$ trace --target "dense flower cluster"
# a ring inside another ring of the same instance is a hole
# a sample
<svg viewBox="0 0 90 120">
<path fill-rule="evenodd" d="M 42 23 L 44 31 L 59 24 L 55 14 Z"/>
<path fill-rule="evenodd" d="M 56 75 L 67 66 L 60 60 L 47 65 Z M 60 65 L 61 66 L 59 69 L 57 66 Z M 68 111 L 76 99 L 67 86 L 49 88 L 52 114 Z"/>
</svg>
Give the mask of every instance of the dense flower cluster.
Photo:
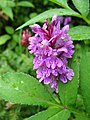
<svg viewBox="0 0 90 120">
<path fill-rule="evenodd" d="M 72 58 L 72 54 L 75 52 L 72 50 L 74 47 L 74 46 L 70 36 L 68 35 L 69 25 L 66 24 L 72 20 L 70 19 L 72 18 L 68 17 L 64 20 L 64 24 L 65 26 L 61 29 L 60 30 L 60 26 L 63 20 L 63 17 L 60 17 L 56 15 L 54 15 L 50 24 L 48 24 L 48 20 L 45 20 L 42 28 L 37 24 L 35 24 L 31 26 L 32 30 L 35 34 L 34 36 L 30 37 L 29 38 L 29 44 L 28 48 L 31 54 L 34 53 L 35 57 L 33 61 L 34 67 L 34 69 L 37 69 L 36 74 L 37 72 L 37 77 L 39 80 L 39 82 L 43 82 L 45 84 L 50 84 L 51 88 L 57 93 L 58 93 L 58 76 L 59 76 L 61 81 L 64 83 L 68 82 L 67 81 L 72 79 L 72 76 L 74 76 L 74 73 L 72 69 L 67 66 L 68 63 L 67 58 Z"/>
</svg>

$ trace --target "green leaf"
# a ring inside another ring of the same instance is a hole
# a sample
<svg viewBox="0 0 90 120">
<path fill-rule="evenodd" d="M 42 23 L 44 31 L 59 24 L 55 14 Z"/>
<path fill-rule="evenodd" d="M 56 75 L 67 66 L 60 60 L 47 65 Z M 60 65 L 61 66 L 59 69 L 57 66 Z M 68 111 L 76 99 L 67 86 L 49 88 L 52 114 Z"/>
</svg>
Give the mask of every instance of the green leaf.
<svg viewBox="0 0 90 120">
<path fill-rule="evenodd" d="M 50 109 L 37 113 L 39 114 L 34 115 L 29 118 L 25 119 L 26 120 L 68 120 L 68 119 L 70 116 L 70 112 L 67 110 L 62 110 L 59 108 L 48 108 Z"/>
<path fill-rule="evenodd" d="M 6 6 L 11 7 L 15 7 L 15 2 L 10 0 L 0 0 L 0 7 L 3 8 L 8 7 Z"/>
<path fill-rule="evenodd" d="M 77 120 L 90 120 L 90 118 L 85 117 L 81 116 L 78 116 L 74 119 Z"/>
<path fill-rule="evenodd" d="M 5 29 L 8 34 L 14 34 L 14 31 L 13 27 L 7 26 L 6 25 Z"/>
<path fill-rule="evenodd" d="M 57 105 L 57 104 L 53 97 L 52 96 L 45 87 L 46 86 L 43 86 L 40 82 L 39 84 L 38 80 L 30 76 L 23 73 L 8 73 L 6 74 L 2 76 L 1 75 L 0 84 L 0 96 L 4 99 L 8 101 L 14 102 L 16 103 L 27 104 L 42 105 L 48 105 L 46 106 L 53 105 Z"/>
<path fill-rule="evenodd" d="M 3 8 L 1 7 L 6 7 L 7 3 L 7 1 L 6 0 L 2 1 L 4 0 L 0 0 L 0 7 Z M 2 3 L 3 3 L 3 4 L 2 5 Z"/>
<path fill-rule="evenodd" d="M 20 39 L 18 35 L 19 34 L 13 34 L 12 39 L 13 37 L 13 40 L 17 43 L 19 43 L 19 39 Z"/>
<path fill-rule="evenodd" d="M 61 111 L 50 118 L 47 120 L 68 120 L 68 119 L 70 116 L 70 112 L 67 110 L 63 110 Z"/>
<path fill-rule="evenodd" d="M 27 1 L 20 1 L 22 2 L 18 2 L 17 6 L 26 7 L 34 7 L 34 6 L 31 2 Z"/>
<path fill-rule="evenodd" d="M 75 6 L 82 15 L 87 16 L 89 12 L 89 0 L 72 0 Z"/>
<path fill-rule="evenodd" d="M 5 7 L 4 6 L 3 11 L 7 16 L 11 18 L 12 21 L 13 19 L 13 15 L 12 8 L 10 7 Z"/>
<path fill-rule="evenodd" d="M 84 48 L 82 48 L 82 52 L 83 50 L 82 54 L 80 66 L 80 86 L 81 92 L 83 99 L 86 109 L 86 110 L 90 115 L 90 53 L 86 52 Z"/>
<path fill-rule="evenodd" d="M 34 24 L 36 22 L 40 22 L 38 21 L 44 20 L 48 18 L 50 18 L 54 15 L 56 14 L 61 16 L 64 15 L 77 16 L 79 16 L 79 14 L 71 10 L 69 10 L 60 8 L 58 9 L 51 9 L 46 11 L 31 19 L 16 29 L 17 30 L 21 29 L 22 28 L 31 24 Z"/>
<path fill-rule="evenodd" d="M 7 2 L 7 6 L 11 7 L 15 7 L 16 6 L 15 1 L 11 1 L 11 0 L 8 1 L 6 0 Z"/>
<path fill-rule="evenodd" d="M 7 46 L 8 48 L 8 49 L 12 50 L 13 48 L 14 50 L 17 45 L 17 43 L 12 39 Z M 21 67 L 21 63 L 20 65 L 19 69 Z"/>
<path fill-rule="evenodd" d="M 59 88 L 59 94 L 61 101 L 64 106 L 69 106 L 67 105 L 75 104 L 77 95 L 78 87 L 78 79 L 79 75 L 78 77 L 79 71 L 79 66 L 77 62 L 77 53 L 74 53 L 73 59 L 70 61 L 70 66 L 69 64 L 70 68 L 72 68 L 74 72 L 74 76 L 72 80 L 67 82 L 66 84 L 65 84 L 61 82 L 60 81 Z"/>
<path fill-rule="evenodd" d="M 1 36 L 0 37 L 0 45 L 6 44 L 4 43 L 6 42 L 12 37 L 6 34 Z"/>
<path fill-rule="evenodd" d="M 67 5 L 67 0 L 49 0 L 65 8 L 69 8 L 68 3 Z"/>
<path fill-rule="evenodd" d="M 85 40 L 90 39 L 90 27 L 88 26 L 77 26 L 72 28 L 71 28 L 68 33 L 72 38 L 74 40 Z"/>
</svg>

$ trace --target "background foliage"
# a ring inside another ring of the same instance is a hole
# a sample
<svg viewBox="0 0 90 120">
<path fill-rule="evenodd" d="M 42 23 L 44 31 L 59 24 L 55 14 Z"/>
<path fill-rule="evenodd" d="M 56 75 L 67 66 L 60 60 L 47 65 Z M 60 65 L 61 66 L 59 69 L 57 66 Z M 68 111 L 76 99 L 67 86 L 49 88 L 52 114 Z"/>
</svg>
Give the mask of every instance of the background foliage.
<svg viewBox="0 0 90 120">
<path fill-rule="evenodd" d="M 90 26 L 89 28 L 90 22 L 90 14 L 89 9 L 90 1 L 88 0 L 50 0 L 51 1 L 45 0 L 25 0 L 27 1 L 21 0 L 0 0 L 0 59 L 0 98 L 0 120 L 23 120 L 24 118 L 28 118 L 24 120 L 48 120 L 46 119 L 53 120 L 90 120 L 90 95 L 89 93 L 90 89 L 89 84 L 90 86 L 90 63 L 89 65 L 90 57 Z M 70 83 L 64 85 L 60 81 L 59 90 L 58 96 L 50 91 L 48 86 L 41 86 L 35 78 L 35 73 L 32 63 L 33 55 L 30 55 L 26 47 L 21 45 L 21 38 L 22 28 L 24 29 L 28 28 L 28 25 L 38 22 L 42 24 L 44 19 L 51 18 L 55 14 L 68 16 L 72 16 L 72 21 L 70 25 L 69 35 L 71 36 L 74 41 L 75 49 L 75 53 L 72 60 L 69 61 L 70 66 L 74 69 L 75 75 Z M 16 28 L 21 30 L 16 31 Z M 18 71 L 20 73 L 14 73 Z M 30 74 L 26 75 L 25 73 Z M 29 117 L 33 115 L 33 117 Z M 2 100 L 5 99 L 6 101 Z"/>
<path fill-rule="evenodd" d="M 32 75 L 35 76 L 35 72 L 31 69 L 33 68 L 32 63 L 33 56 L 29 55 L 27 48 L 21 45 L 21 34 L 22 30 L 20 31 L 15 31 L 16 28 L 25 22 L 29 20 L 33 17 L 46 10 L 47 9 L 49 9 L 55 6 L 54 4 L 46 0 L 35 0 L 37 1 L 29 0 L 25 0 L 27 1 L 21 0 L 0 0 L 0 75 L 1 75 L 8 72 L 14 72 L 14 71 L 27 73 Z M 21 120 L 26 117 L 30 116 L 46 108 L 47 107 L 43 108 L 41 106 L 33 105 L 20 105 L 14 104 L 10 102 L 4 101 L 0 96 L 0 120 Z"/>
</svg>

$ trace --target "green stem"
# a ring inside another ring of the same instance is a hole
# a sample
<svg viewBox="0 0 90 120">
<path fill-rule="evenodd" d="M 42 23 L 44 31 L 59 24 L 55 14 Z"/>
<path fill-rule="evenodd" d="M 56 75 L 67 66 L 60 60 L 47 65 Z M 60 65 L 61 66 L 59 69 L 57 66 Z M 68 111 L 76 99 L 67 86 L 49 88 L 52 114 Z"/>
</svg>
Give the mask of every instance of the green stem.
<svg viewBox="0 0 90 120">
<path fill-rule="evenodd" d="M 19 35 L 19 46 L 20 50 L 20 54 L 21 56 L 22 52 L 21 40 L 22 29 L 21 28 Z"/>
<path fill-rule="evenodd" d="M 90 19 L 89 21 L 86 17 L 82 16 L 81 18 L 87 23 L 88 23 L 89 26 L 90 24 Z"/>
</svg>

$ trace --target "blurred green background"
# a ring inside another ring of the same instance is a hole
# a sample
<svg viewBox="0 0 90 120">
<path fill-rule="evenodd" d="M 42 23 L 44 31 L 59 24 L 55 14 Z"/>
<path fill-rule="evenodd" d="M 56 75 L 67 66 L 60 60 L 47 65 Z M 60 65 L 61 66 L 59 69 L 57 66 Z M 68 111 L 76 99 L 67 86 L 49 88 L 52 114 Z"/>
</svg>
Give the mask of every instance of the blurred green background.
<svg viewBox="0 0 90 120">
<path fill-rule="evenodd" d="M 40 13 L 44 11 L 58 6 L 52 3 L 47 0 L 8 0 L 0 0 L 0 74 L 3 74 L 7 72 L 13 72 L 15 71 L 27 73 L 31 75 L 35 76 L 35 71 L 31 70 L 33 69 L 33 65 L 32 62 L 33 56 L 29 54 L 26 46 L 22 46 L 21 43 L 21 36 L 22 30 L 16 31 L 15 31 L 17 27 L 18 27 L 27 21 L 36 16 Z M 44 109 L 45 109 L 40 106 L 36 106 L 32 105 L 33 106 L 27 105 L 19 105 L 6 101 L 5 101 L 0 98 L 0 120 L 23 120 L 23 119 L 32 115 Z M 25 29 L 29 28 L 28 26 L 27 28 L 23 28 Z"/>
</svg>

